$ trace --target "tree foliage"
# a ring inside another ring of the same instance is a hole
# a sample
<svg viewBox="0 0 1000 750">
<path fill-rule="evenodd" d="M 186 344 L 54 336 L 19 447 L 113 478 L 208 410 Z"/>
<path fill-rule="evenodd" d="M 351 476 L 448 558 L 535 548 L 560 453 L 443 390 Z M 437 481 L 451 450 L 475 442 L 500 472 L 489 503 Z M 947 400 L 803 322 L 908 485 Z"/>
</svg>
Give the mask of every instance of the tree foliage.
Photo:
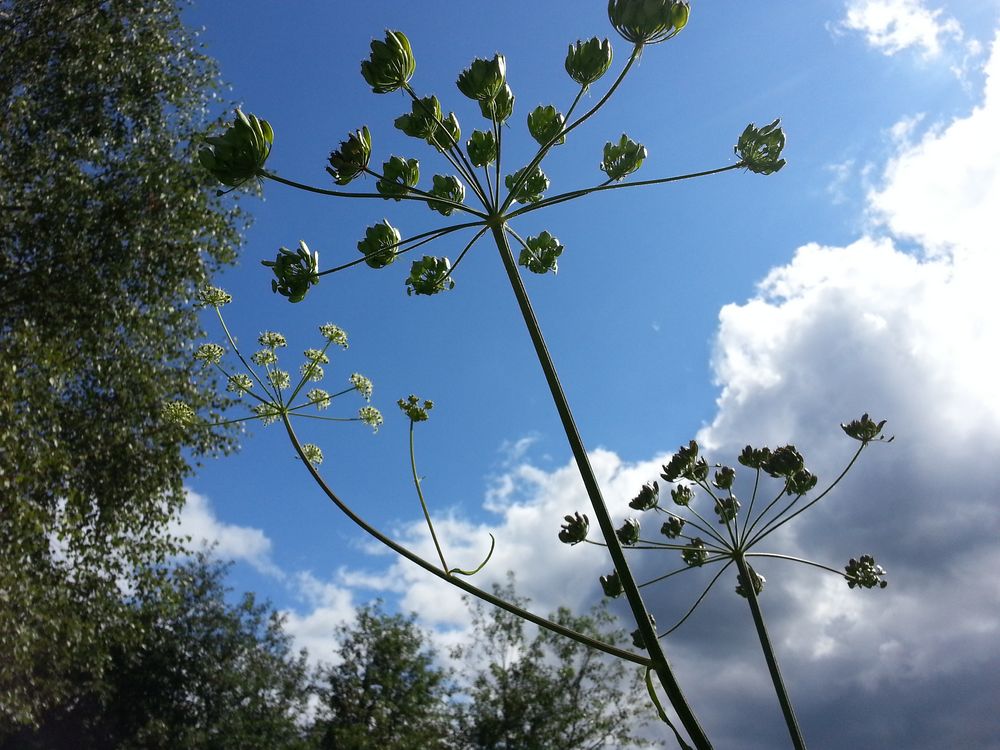
<svg viewBox="0 0 1000 750">
<path fill-rule="evenodd" d="M 97 675 L 110 658 L 105 645 L 118 640 L 119 583 L 159 560 L 173 547 L 162 526 L 180 504 L 188 456 L 232 447 L 226 434 L 181 435 L 161 418 L 161 403 L 177 397 L 217 414 L 225 404 L 207 375 L 192 366 L 188 343 L 200 335 L 191 295 L 216 267 L 233 259 L 243 221 L 238 209 L 208 190 L 189 141 L 204 129 L 219 85 L 214 63 L 202 54 L 171 0 L 0 0 L 0 235 L 0 530 L 0 736 L 73 693 L 79 674 Z"/>
<path fill-rule="evenodd" d="M 449 748 L 452 731 L 449 716 L 450 683 L 447 672 L 435 665 L 435 652 L 429 647 L 425 634 L 415 625 L 413 617 L 385 614 L 378 602 L 358 609 L 355 623 L 338 626 L 337 633 L 339 664 L 322 669 L 319 689 L 324 714 L 313 727 L 318 747 L 327 750 L 435 750 Z"/>
<path fill-rule="evenodd" d="M 478 603 L 472 606 L 474 629 L 473 645 L 460 648 L 455 655 L 469 663 L 467 689 L 470 700 L 461 705 L 458 724 L 462 747 L 471 750 L 520 750 L 528 747 L 549 750 L 578 750 L 645 746 L 639 734 L 648 716 L 648 699 L 639 684 L 639 676 L 634 667 L 547 630 L 539 630 L 532 636 L 525 621 L 507 612 Z M 621 647 L 625 642 L 625 632 L 615 627 L 615 619 L 604 607 L 595 608 L 589 615 L 576 615 L 561 607 L 550 619 L 587 635 Z M 518 597 L 510 580 L 505 587 L 494 587 L 497 595 L 523 606 L 528 603 Z"/>
<path fill-rule="evenodd" d="M 111 646 L 109 662 L 100 675 L 80 676 L 89 689 L 63 705 L 47 710 L 37 731 L 25 729 L 0 745 L 0 750 L 65 747 L 87 750 L 149 750 L 177 748 L 223 750 L 293 750 L 306 747 L 301 721 L 311 688 L 303 654 L 294 655 L 278 614 L 246 593 L 236 604 L 226 603 L 225 566 L 199 556 L 170 570 L 130 598 L 127 604 L 130 623 L 139 638 L 123 638 Z"/>
</svg>

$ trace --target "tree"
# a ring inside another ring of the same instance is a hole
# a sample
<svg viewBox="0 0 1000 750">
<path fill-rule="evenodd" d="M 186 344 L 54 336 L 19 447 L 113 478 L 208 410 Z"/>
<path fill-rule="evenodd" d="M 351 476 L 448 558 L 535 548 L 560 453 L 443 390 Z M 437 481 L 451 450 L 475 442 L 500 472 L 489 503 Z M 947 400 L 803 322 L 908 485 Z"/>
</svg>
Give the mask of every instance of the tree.
<svg viewBox="0 0 1000 750">
<path fill-rule="evenodd" d="M 449 674 L 434 664 L 436 654 L 428 645 L 425 634 L 415 625 L 413 616 L 388 615 L 377 602 L 359 609 L 355 623 L 337 628 L 340 662 L 321 671 L 320 695 L 324 713 L 313 728 L 318 747 L 327 750 L 433 750 L 449 748 L 452 731 L 449 716 Z"/>
<path fill-rule="evenodd" d="M 478 603 L 472 607 L 475 634 L 472 645 L 457 650 L 456 657 L 466 659 L 473 675 L 467 687 L 471 701 L 461 706 L 459 721 L 462 747 L 471 750 L 574 750 L 634 747 L 648 744 L 637 735 L 646 722 L 647 699 L 639 684 L 639 675 L 629 676 L 633 667 L 574 641 L 540 628 L 531 638 L 524 620 L 502 610 Z M 614 645 L 622 645 L 626 634 L 615 626 L 615 619 L 603 606 L 595 608 L 589 615 L 575 616 L 567 608 L 560 608 L 550 619 L 575 630 Z M 517 597 L 511 580 L 505 587 L 494 586 L 495 594 L 525 607 L 527 601 Z"/>
<path fill-rule="evenodd" d="M 127 603 L 132 625 L 141 634 L 137 641 L 126 638 L 110 647 L 110 662 L 100 675 L 83 680 L 90 688 L 64 705 L 49 709 L 42 717 L 38 730 L 23 729 L 0 748 L 35 748 L 72 747 L 87 750 L 181 748 L 223 750 L 292 750 L 306 747 L 299 723 L 311 691 L 304 654 L 293 654 L 280 617 L 269 605 L 257 603 L 252 594 L 245 594 L 236 604 L 228 604 L 224 579 L 228 567 L 201 555 L 168 571 L 156 584 L 137 592 Z"/>
<path fill-rule="evenodd" d="M 192 294 L 219 265 L 233 260 L 242 225 L 241 212 L 206 189 L 204 173 L 192 160 L 191 136 L 208 126 L 208 107 L 218 95 L 215 64 L 201 53 L 171 0 L 0 0 L 0 97 L 5 115 L 0 119 L 0 403 L 0 667 L 0 737 L 74 693 L 81 673 L 97 677 L 109 658 L 107 645 L 123 636 L 119 584 L 140 577 L 175 547 L 162 527 L 183 501 L 182 478 L 190 468 L 187 457 L 231 448 L 230 434 L 219 430 L 190 435 L 179 432 L 162 418 L 162 402 L 182 398 L 218 415 L 228 400 L 214 389 L 211 377 L 192 366 L 189 342 L 200 334 Z"/>
</svg>

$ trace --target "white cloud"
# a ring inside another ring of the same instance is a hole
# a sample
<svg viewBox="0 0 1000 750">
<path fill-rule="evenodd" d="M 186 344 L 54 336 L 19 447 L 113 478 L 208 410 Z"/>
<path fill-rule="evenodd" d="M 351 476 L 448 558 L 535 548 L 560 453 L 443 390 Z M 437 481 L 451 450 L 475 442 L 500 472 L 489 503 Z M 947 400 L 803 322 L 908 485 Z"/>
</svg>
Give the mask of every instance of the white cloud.
<svg viewBox="0 0 1000 750">
<path fill-rule="evenodd" d="M 991 467 L 1000 441 L 1000 391 L 996 386 L 1000 321 L 993 302 L 1000 255 L 1000 154 L 995 139 L 1000 111 L 1000 44 L 994 44 L 983 102 L 969 116 L 935 126 L 914 144 L 908 122 L 897 128 L 899 152 L 885 168 L 880 186 L 869 193 L 874 231 L 843 248 L 806 244 L 787 265 L 771 270 L 750 301 L 722 309 L 713 365 L 721 390 L 716 416 L 698 437 L 724 461 L 746 444 L 795 442 L 821 477 L 832 477 L 852 448 L 835 424 L 869 410 L 888 421 L 896 442 L 870 451 L 837 492 L 789 527 L 780 550 L 843 566 L 846 557 L 872 551 L 889 570 L 890 588 L 877 592 L 850 591 L 837 579 L 775 563 L 762 568 L 770 583 L 765 602 L 787 679 L 812 742 L 820 746 L 986 747 L 998 724 L 977 696 L 998 693 L 1000 661 L 993 646 L 1000 628 L 1000 591 L 993 578 L 975 573 L 999 564 L 1000 483 Z M 680 664 L 739 658 L 752 644 L 728 630 L 713 654 L 698 636 L 683 636 Z M 746 693 L 715 680 L 696 684 L 693 700 L 717 706 Z M 707 721 L 718 721 L 735 740 L 739 733 L 709 709 Z M 854 721 L 853 711 L 864 712 L 865 721 Z"/>
<path fill-rule="evenodd" d="M 947 16 L 939 9 L 930 9 L 920 0 L 848 0 L 846 14 L 839 26 L 840 29 L 864 33 L 868 43 L 886 55 L 892 55 L 910 48 L 919 49 L 925 57 L 935 57 L 941 53 L 943 44 L 951 40 L 960 41 L 963 37 L 962 27 L 955 18 Z"/>
<path fill-rule="evenodd" d="M 190 537 L 193 547 L 213 547 L 216 555 L 222 559 L 246 562 L 258 571 L 267 575 L 281 577 L 282 573 L 271 559 L 272 541 L 259 529 L 227 523 L 219 520 L 206 497 L 187 489 L 185 504 L 170 533 Z"/>
<path fill-rule="evenodd" d="M 310 572 L 300 572 L 293 577 L 291 581 L 296 591 L 305 604 L 306 614 L 293 610 L 284 610 L 285 630 L 293 637 L 296 648 L 306 648 L 311 663 L 315 665 L 321 662 L 329 664 L 337 662 L 338 656 L 335 639 L 335 631 L 338 626 L 354 621 L 355 609 L 352 592 L 349 588 L 320 580 Z"/>
</svg>

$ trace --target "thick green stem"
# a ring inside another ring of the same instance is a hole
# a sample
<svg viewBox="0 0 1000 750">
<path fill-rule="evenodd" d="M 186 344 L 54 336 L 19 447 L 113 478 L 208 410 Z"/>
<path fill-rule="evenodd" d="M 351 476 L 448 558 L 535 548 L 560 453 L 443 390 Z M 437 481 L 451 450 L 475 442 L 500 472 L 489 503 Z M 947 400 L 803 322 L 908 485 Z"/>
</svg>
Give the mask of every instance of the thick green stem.
<svg viewBox="0 0 1000 750">
<path fill-rule="evenodd" d="M 519 272 L 502 224 L 496 222 L 492 227 L 492 232 L 559 416 L 613 562 L 651 660 L 651 664 L 681 721 L 698 750 L 711 750 L 711 744 L 686 700 L 664 654 L 634 578 L 626 560 L 577 427 Z"/>
<path fill-rule="evenodd" d="M 754 585 L 754 576 L 751 572 L 743 554 L 738 552 L 735 558 L 757 632 L 774 687 L 793 745 L 796 750 L 806 750 L 806 746 L 796 717 L 785 687 L 762 614 Z"/>
</svg>

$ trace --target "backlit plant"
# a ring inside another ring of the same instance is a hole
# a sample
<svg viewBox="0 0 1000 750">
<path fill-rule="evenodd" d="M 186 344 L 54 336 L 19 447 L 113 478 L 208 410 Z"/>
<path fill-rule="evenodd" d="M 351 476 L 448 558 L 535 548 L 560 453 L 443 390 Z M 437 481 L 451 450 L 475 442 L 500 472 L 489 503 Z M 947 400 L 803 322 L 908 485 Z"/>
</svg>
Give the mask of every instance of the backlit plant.
<svg viewBox="0 0 1000 750">
<path fill-rule="evenodd" d="M 500 257 L 591 503 L 590 509 L 614 570 L 599 580 L 606 595 L 625 596 L 636 624 L 634 644 L 642 653 L 621 650 L 551 622 L 472 585 L 466 578 L 478 571 L 449 567 L 420 486 L 413 449 L 414 425 L 427 419 L 433 403 L 411 396 L 398 402 L 410 425 L 410 454 L 415 487 L 439 558 L 437 563 L 422 558 L 371 526 L 334 493 L 318 471 L 319 448 L 300 444 L 289 421 L 307 407 L 318 408 L 328 400 L 307 394 L 303 404 L 294 403 L 305 383 L 326 365 L 326 347 L 307 354 L 300 383 L 287 397 L 290 381 L 265 354 L 257 375 L 228 338 L 247 374 L 226 374 L 231 387 L 258 400 L 256 418 L 281 421 L 305 466 L 332 502 L 368 533 L 431 573 L 472 594 L 549 629 L 645 667 L 650 694 L 681 747 L 711 748 L 711 743 L 684 696 L 662 649 L 662 636 L 642 599 L 641 585 L 634 578 L 623 549 L 655 548 L 679 552 L 683 567 L 662 577 L 718 563 L 737 566 L 737 589 L 749 602 L 771 668 L 773 658 L 756 601 L 764 583 L 746 558 L 772 554 L 751 551 L 762 539 L 822 498 L 832 487 L 806 501 L 816 482 L 793 447 L 749 450 L 743 465 L 784 482 L 778 496 L 755 515 L 757 482 L 745 511 L 733 492 L 735 470 L 720 466 L 713 474 L 694 443 L 678 451 L 664 469 L 675 510 L 661 508 L 658 483 L 645 485 L 632 503 L 634 509 L 663 515 L 662 540 L 644 541 L 636 518 L 614 527 L 522 279 L 520 267 L 534 274 L 555 273 L 566 249 L 550 231 L 522 237 L 515 227 L 518 219 L 540 210 L 599 192 L 655 186 L 734 171 L 770 175 L 782 169 L 785 137 L 777 119 L 765 126 L 747 125 L 734 145 L 735 160 L 700 172 L 638 180 L 634 176 L 656 156 L 626 132 L 606 144 L 596 160 L 604 176 L 595 184 L 553 194 L 542 164 L 553 147 L 565 148 L 570 135 L 606 105 L 648 47 L 671 40 L 689 24 L 690 10 L 687 0 L 612 0 L 607 4 L 610 23 L 628 45 L 623 65 L 612 75 L 614 56 L 611 40 L 597 37 L 569 44 L 564 68 L 576 91 L 565 110 L 547 103 L 526 114 L 527 137 L 538 146 L 528 163 L 505 164 L 505 141 L 516 107 L 516 97 L 507 80 L 507 59 L 501 54 L 476 59 L 456 77 L 457 91 L 469 100 L 478 126 L 465 130 L 442 97 L 418 93 L 412 84 L 417 62 L 408 38 L 401 31 L 387 31 L 383 40 L 372 40 L 369 57 L 361 63 L 361 75 L 375 94 L 401 93 L 408 103 L 392 125 L 443 161 L 444 172 L 422 169 L 416 156 L 378 153 L 377 130 L 363 124 L 329 153 L 326 167 L 335 187 L 313 186 L 282 177 L 267 167 L 275 135 L 266 120 L 239 112 L 229 131 L 205 140 L 200 161 L 226 186 L 234 187 L 269 180 L 297 189 L 338 198 L 382 200 L 390 207 L 404 201 L 419 202 L 451 222 L 409 235 L 386 220 L 358 231 L 357 255 L 325 270 L 303 241 L 296 252 L 281 248 L 274 260 L 263 263 L 273 272 L 272 289 L 295 303 L 302 300 L 324 277 L 362 263 L 376 270 L 393 267 L 398 257 L 451 235 L 466 235 L 456 259 L 428 254 L 410 260 L 403 283 L 408 295 L 429 296 L 454 289 L 463 260 L 487 236 Z M 853 586 L 883 586 L 883 571 L 870 556 L 861 556 L 840 573 Z M 589 540 L 590 516 L 578 512 L 566 517 L 558 538 L 569 545 Z M 863 447 L 880 438 L 881 427 L 865 418 L 844 427 Z M 672 724 L 652 688 L 655 673 L 688 738 Z M 582 97 L 607 76 L 612 79 L 591 107 L 584 109 Z M 696 489 L 710 498 L 714 524 L 695 505 Z M 366 175 L 374 180 L 375 191 L 344 190 Z M 213 347 L 201 354 L 208 365 L 220 367 L 221 352 Z M 804 746 L 788 704 L 786 714 L 795 746 Z M 188 424 L 195 417 L 176 404 L 168 407 Z M 372 388 L 352 381 L 352 388 L 367 398 Z M 785 710 L 788 697 L 776 679 L 779 700 Z M 261 343 L 272 354 L 279 347 Z"/>
</svg>

